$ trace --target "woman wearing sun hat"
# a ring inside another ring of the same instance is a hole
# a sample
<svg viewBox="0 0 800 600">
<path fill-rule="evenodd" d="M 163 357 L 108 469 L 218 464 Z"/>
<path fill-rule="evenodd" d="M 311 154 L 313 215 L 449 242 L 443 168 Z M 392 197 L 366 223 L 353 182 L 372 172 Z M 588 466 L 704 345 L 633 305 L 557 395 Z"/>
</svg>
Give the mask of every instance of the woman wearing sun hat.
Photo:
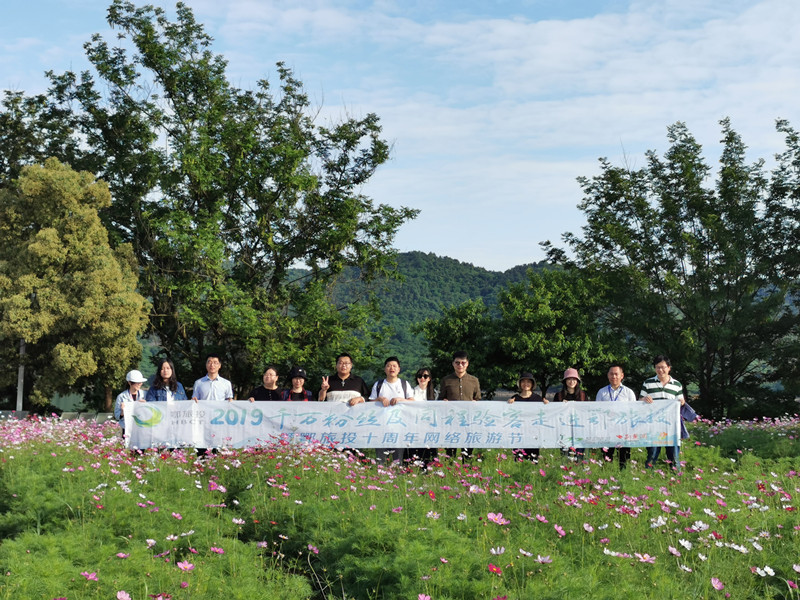
<svg viewBox="0 0 800 600">
<path fill-rule="evenodd" d="M 579 401 L 583 402 L 591 400 L 581 388 L 581 379 L 578 371 L 574 368 L 569 368 L 563 373 L 562 384 L 562 389 L 555 394 L 553 401 L 556 402 Z M 585 448 L 575 448 L 574 450 L 577 457 L 584 457 L 586 450 Z M 569 452 L 565 448 L 564 453 Z"/>
<path fill-rule="evenodd" d="M 517 386 L 520 391 L 509 399 L 507 403 L 522 402 L 542 402 L 545 404 L 550 403 L 547 399 L 533 392 L 535 385 L 535 380 L 531 372 L 523 371 L 519 376 Z M 518 457 L 526 457 L 534 461 L 538 460 L 539 452 L 539 448 L 526 448 L 524 449 L 515 449 L 514 452 Z"/>
<path fill-rule="evenodd" d="M 139 370 L 131 370 L 126 375 L 126 380 L 129 387 L 118 395 L 115 402 L 114 416 L 117 420 L 123 434 L 125 427 L 124 420 L 124 405 L 128 402 L 145 402 L 145 395 L 141 390 L 142 384 L 147 380 Z"/>
</svg>

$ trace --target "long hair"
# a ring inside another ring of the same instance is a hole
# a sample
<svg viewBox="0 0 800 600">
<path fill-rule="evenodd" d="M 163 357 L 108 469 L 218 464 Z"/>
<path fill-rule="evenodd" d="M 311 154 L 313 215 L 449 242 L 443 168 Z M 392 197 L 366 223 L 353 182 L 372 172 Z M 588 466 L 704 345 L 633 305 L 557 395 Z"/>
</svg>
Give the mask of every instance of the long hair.
<svg viewBox="0 0 800 600">
<path fill-rule="evenodd" d="M 177 379 L 173 362 L 169 358 L 164 358 L 159 361 L 156 370 L 156 376 L 154 381 L 152 387 L 156 389 L 168 389 L 174 393 L 177 391 Z M 171 375 L 165 383 L 161 375 L 161 368 L 165 363 L 169 365 L 171 369 Z"/>
<path fill-rule="evenodd" d="M 418 369 L 415 375 L 415 381 L 422 375 L 426 373 L 429 375 L 429 381 L 426 390 L 426 400 L 435 400 L 436 396 L 435 392 L 435 388 L 432 376 L 432 372 L 430 368 L 426 367 Z"/>
</svg>

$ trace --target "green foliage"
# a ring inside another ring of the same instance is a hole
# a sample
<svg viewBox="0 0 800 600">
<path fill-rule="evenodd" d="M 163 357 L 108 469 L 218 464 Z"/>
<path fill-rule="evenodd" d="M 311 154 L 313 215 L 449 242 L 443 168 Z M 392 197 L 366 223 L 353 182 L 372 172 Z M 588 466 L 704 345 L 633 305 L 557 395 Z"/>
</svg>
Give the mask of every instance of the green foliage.
<svg viewBox="0 0 800 600">
<path fill-rule="evenodd" d="M 361 353 L 372 341 L 365 320 L 370 305 L 346 302 L 331 309 L 329 284 L 348 266 L 357 266 L 365 281 L 392 272 L 394 236 L 401 224 L 417 215 L 415 210 L 376 204 L 359 190 L 390 154 L 375 114 L 320 125 L 313 121 L 319 110 L 311 105 L 300 83 L 282 63 L 277 64 L 277 85 L 261 79 L 254 90 L 240 90 L 227 80 L 225 59 L 211 51 L 212 41 L 186 4 L 178 4 L 173 22 L 162 8 L 115 0 L 108 11 L 108 24 L 118 32 L 113 45 L 97 34 L 85 46 L 93 72 L 49 74 L 53 86 L 46 101 L 11 99 L 18 111 L 8 116 L 9 125 L 30 132 L 31 141 L 10 158 L 14 163 L 34 160 L 46 150 L 61 155 L 39 123 L 57 109 L 64 113 L 64 129 L 82 144 L 64 160 L 103 177 L 110 187 L 114 203 L 102 213 L 114 243 L 130 243 L 140 269 L 142 291 L 153 301 L 149 327 L 175 362 L 179 377 L 188 382 L 203 372 L 205 353 L 220 352 L 226 373 L 243 393 L 256 380 L 265 362 L 286 366 L 308 360 L 307 342 L 317 351 L 306 368 L 317 373 L 330 368 L 329 357 L 343 349 Z M 298 264 L 308 268 L 308 276 L 297 282 L 291 274 Z M 319 335 L 322 313 L 326 329 Z"/>
<path fill-rule="evenodd" d="M 784 358 L 796 348 L 800 316 L 792 304 L 797 295 L 798 247 L 795 243 L 800 231 L 797 207 L 799 147 L 796 134 L 784 124 L 779 124 L 787 139 L 787 150 L 769 182 L 760 161 L 748 166 L 743 142 L 726 120 L 722 122 L 723 149 L 715 186 L 706 186 L 712 171 L 702 159 L 701 148 L 682 123 L 668 129 L 669 148 L 663 159 L 650 151 L 647 166 L 634 171 L 601 161 L 601 175 L 581 180 L 585 197 L 580 205 L 588 220 L 581 236 L 569 233 L 563 236 L 575 258 L 569 260 L 564 252 L 551 248 L 550 258 L 588 278 L 605 282 L 603 322 L 608 331 L 629 344 L 633 355 L 643 361 L 657 353 L 671 356 L 676 376 L 684 383 L 699 388 L 698 408 L 719 416 L 744 399 L 771 395 L 771 385 L 783 378 L 790 381 L 797 376 L 797 361 Z"/>
<path fill-rule="evenodd" d="M 14 187 L 0 189 L 0 340 L 4 341 L 1 352 L 6 365 L 19 365 L 20 357 L 15 353 L 20 339 L 26 342 L 23 359 L 29 392 L 34 403 L 46 403 L 54 392 L 78 391 L 93 381 L 105 386 L 117 385 L 127 369 L 138 362 L 142 350 L 136 336 L 146 327 L 147 303 L 136 291 L 138 278 L 128 244 L 110 249 L 107 233 L 97 212 L 110 204 L 108 187 L 88 173 L 78 173 L 50 158 L 42 167 L 25 167 Z M 6 368 L 0 376 L 0 382 L 9 384 L 16 373 Z"/>
</svg>

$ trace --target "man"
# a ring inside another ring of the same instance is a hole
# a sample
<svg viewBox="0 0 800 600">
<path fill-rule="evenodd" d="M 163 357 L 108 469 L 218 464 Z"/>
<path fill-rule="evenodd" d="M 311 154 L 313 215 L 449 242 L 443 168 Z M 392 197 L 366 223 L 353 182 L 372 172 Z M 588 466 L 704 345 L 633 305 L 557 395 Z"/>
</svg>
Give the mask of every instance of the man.
<svg viewBox="0 0 800 600">
<path fill-rule="evenodd" d="M 469 365 L 469 359 L 466 351 L 458 351 L 453 354 L 452 364 L 455 372 L 442 378 L 440 382 L 440 390 L 438 399 L 444 401 L 475 401 L 480 400 L 481 396 L 480 384 L 478 378 L 467 373 L 467 369 Z M 458 448 L 447 448 L 447 453 L 451 458 L 457 455 Z M 469 459 L 472 455 L 472 449 L 468 449 L 464 452 Z"/>
<path fill-rule="evenodd" d="M 353 406 L 364 402 L 369 393 L 367 386 L 363 379 L 351 373 L 353 365 L 353 358 L 347 353 L 342 353 L 337 357 L 336 366 L 336 375 L 323 376 L 321 388 L 318 397 L 319 401 L 341 402 Z"/>
<path fill-rule="evenodd" d="M 414 401 L 414 393 L 412 387 L 405 381 L 399 378 L 400 366 L 398 357 L 393 356 L 386 359 L 384 366 L 385 378 L 378 381 L 373 385 L 369 400 L 379 402 L 385 407 L 395 405 L 399 402 Z M 392 450 L 376 450 L 376 456 L 379 463 L 383 462 L 383 457 L 391 454 L 392 460 L 402 462 L 404 458 L 404 448 L 396 448 Z"/>
<path fill-rule="evenodd" d="M 639 399 L 651 404 L 655 400 L 668 400 L 680 402 L 681 407 L 685 404 L 682 384 L 671 377 L 671 362 L 669 358 L 663 355 L 658 355 L 652 360 L 656 372 L 655 376 L 644 381 Z M 675 468 L 680 469 L 679 458 L 679 445 L 666 448 L 667 459 Z M 660 453 L 660 447 L 648 447 L 646 465 L 647 469 L 653 467 Z"/>
<path fill-rule="evenodd" d="M 208 354 L 206 362 L 207 375 L 194 382 L 192 399 L 196 402 L 201 400 L 206 401 L 232 401 L 234 396 L 232 389 L 231 381 L 219 376 L 219 372 L 222 365 L 220 357 L 216 354 Z"/>
<path fill-rule="evenodd" d="M 624 370 L 621 364 L 615 363 L 611 365 L 607 374 L 609 385 L 599 390 L 596 395 L 596 402 L 636 402 L 636 397 L 634 391 L 622 384 L 624 377 Z M 630 448 L 624 447 L 619 447 L 619 465 L 620 469 L 625 469 L 628 460 L 630 456 Z M 615 447 L 608 447 L 603 449 L 604 460 L 612 464 Z"/>
<path fill-rule="evenodd" d="M 480 400 L 481 396 L 480 384 L 478 378 L 467 373 L 467 369 L 469 365 L 469 361 L 467 353 L 463 351 L 454 352 L 452 364 L 455 372 L 442 378 L 440 385 L 439 400 L 448 401 L 470 400 L 475 401 Z"/>
</svg>

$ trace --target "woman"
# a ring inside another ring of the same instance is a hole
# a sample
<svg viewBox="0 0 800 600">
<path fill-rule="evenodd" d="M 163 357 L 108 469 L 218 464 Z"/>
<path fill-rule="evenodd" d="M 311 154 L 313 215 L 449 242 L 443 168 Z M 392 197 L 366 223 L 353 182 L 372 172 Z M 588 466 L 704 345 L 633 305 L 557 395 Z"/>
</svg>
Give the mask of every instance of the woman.
<svg viewBox="0 0 800 600">
<path fill-rule="evenodd" d="M 118 423 L 123 434 L 125 429 L 124 417 L 125 403 L 132 402 L 145 402 L 144 394 L 141 391 L 141 386 L 146 380 L 140 371 L 136 370 L 131 370 L 126 375 L 126 380 L 128 384 L 128 388 L 117 396 L 114 411 L 114 416 Z"/>
<path fill-rule="evenodd" d="M 431 371 L 428 367 L 418 369 L 415 376 L 417 384 L 413 389 L 413 397 L 414 401 L 428 401 L 435 400 L 436 396 L 436 392 L 433 383 Z M 420 447 L 421 448 L 409 448 L 408 453 L 412 461 L 420 461 L 424 465 L 433 460 L 437 454 L 437 449 Z"/>
<path fill-rule="evenodd" d="M 250 392 L 248 399 L 250 402 L 259 401 L 281 401 L 283 398 L 283 390 L 279 389 L 277 383 L 279 378 L 278 373 L 276 368 L 272 366 L 267 366 L 262 375 L 262 385 L 255 388 Z"/>
<path fill-rule="evenodd" d="M 181 383 L 177 381 L 173 362 L 165 357 L 159 363 L 157 367 L 155 380 L 147 392 L 145 398 L 147 402 L 162 401 L 176 401 L 187 400 L 188 398 Z"/>
<path fill-rule="evenodd" d="M 436 394 L 433 384 L 430 368 L 422 368 L 417 371 L 416 376 L 417 385 L 413 388 L 414 401 L 426 401 L 435 400 Z"/>
<path fill-rule="evenodd" d="M 582 383 L 578 371 L 573 368 L 569 368 L 564 373 L 562 381 L 562 389 L 556 393 L 553 399 L 554 402 L 561 401 L 588 401 L 589 397 L 581 388 Z"/>
<path fill-rule="evenodd" d="M 305 389 L 304 384 L 307 378 L 306 371 L 298 367 L 293 367 L 289 375 L 291 385 L 290 389 L 285 389 L 282 395 L 282 400 L 287 401 L 313 401 L 314 397 L 311 391 Z"/>
<path fill-rule="evenodd" d="M 530 372 L 522 372 L 519 377 L 517 384 L 519 392 L 509 399 L 507 403 L 513 403 L 517 401 L 528 402 L 542 402 L 546 404 L 550 403 L 547 399 L 533 392 L 535 385 L 535 380 L 533 376 Z M 530 460 L 534 461 L 538 460 L 539 454 L 539 448 L 527 448 L 523 449 L 515 449 L 514 453 L 520 458 L 527 456 Z"/>
<path fill-rule="evenodd" d="M 553 399 L 554 402 L 580 401 L 583 402 L 590 400 L 588 396 L 581 388 L 581 380 L 578 371 L 573 368 L 568 368 L 564 373 L 562 380 L 562 389 L 556 393 Z M 581 458 L 585 456 L 586 448 L 574 448 L 575 455 Z M 565 448 L 561 451 L 567 455 L 569 451 Z"/>
</svg>

